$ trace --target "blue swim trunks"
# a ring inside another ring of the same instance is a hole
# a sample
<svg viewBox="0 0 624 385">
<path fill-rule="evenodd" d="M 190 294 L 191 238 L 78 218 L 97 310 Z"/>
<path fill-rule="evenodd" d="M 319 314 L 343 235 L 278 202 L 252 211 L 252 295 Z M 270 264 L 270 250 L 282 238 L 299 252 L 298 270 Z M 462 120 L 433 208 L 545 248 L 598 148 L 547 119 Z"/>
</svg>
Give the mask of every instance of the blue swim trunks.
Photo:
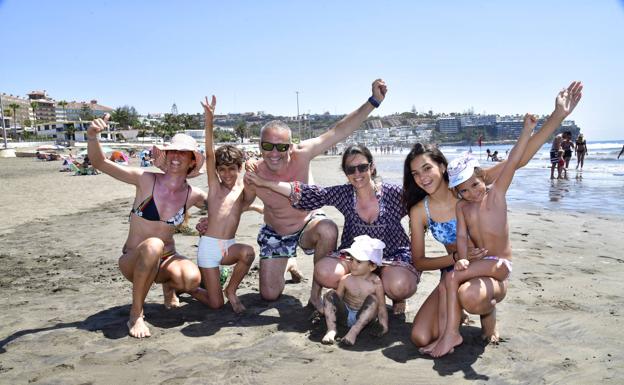
<svg viewBox="0 0 624 385">
<path fill-rule="evenodd" d="M 354 309 L 350 308 L 346 303 L 344 305 L 347 312 L 347 325 L 348 327 L 352 327 L 357 321 L 357 315 L 359 311 L 359 309 Z"/>
</svg>

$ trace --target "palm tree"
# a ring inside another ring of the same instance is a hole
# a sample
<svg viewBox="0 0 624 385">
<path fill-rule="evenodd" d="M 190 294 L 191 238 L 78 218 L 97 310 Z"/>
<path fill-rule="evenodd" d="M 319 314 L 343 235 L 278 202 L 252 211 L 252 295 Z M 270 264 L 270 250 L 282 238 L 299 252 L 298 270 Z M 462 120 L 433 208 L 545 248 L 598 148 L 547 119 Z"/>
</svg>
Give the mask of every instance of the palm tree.
<svg viewBox="0 0 624 385">
<path fill-rule="evenodd" d="M 247 133 L 247 125 L 246 121 L 242 120 L 235 126 L 234 132 L 235 130 L 236 135 L 240 137 L 241 141 L 242 144 Z"/>
<path fill-rule="evenodd" d="M 38 108 L 39 104 L 38 102 L 34 101 L 33 100 L 30 104 L 30 108 L 31 107 L 33 111 L 34 118 L 35 124 L 37 121 L 37 114 L 36 109 Z"/>
<path fill-rule="evenodd" d="M 66 122 L 68 119 L 66 113 L 66 107 L 68 104 L 68 102 L 64 100 L 62 100 L 57 103 L 57 104 L 62 107 L 62 108 L 64 112 Z"/>
<path fill-rule="evenodd" d="M 74 125 L 75 124 L 71 123 L 69 124 L 68 124 L 65 130 L 65 135 L 67 140 L 70 141 L 75 141 L 75 134 L 76 130 Z"/>
<path fill-rule="evenodd" d="M 17 123 L 16 110 L 20 108 L 20 105 L 14 102 L 8 105 L 9 108 L 12 109 L 13 113 L 13 119 L 14 123 L 13 134 L 14 138 L 17 138 Z"/>
</svg>

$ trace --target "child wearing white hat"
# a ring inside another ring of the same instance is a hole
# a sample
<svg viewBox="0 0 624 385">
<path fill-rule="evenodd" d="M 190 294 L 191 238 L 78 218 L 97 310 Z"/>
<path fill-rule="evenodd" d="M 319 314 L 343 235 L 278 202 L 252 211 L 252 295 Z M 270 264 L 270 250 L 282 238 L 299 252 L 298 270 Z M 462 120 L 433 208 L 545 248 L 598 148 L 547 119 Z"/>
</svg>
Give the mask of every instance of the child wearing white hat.
<svg viewBox="0 0 624 385">
<path fill-rule="evenodd" d="M 377 318 L 382 329 L 379 336 L 388 332 L 388 317 L 386 308 L 384 291 L 381 280 L 374 272 L 382 263 L 382 256 L 385 245 L 381 240 L 372 238 L 367 235 L 355 237 L 351 247 L 340 251 L 342 256 L 350 261 L 350 274 L 345 275 L 340 281 L 337 289 L 328 291 L 325 296 L 324 312 L 328 331 L 321 341 L 325 344 L 333 344 L 337 333 L 336 320 L 346 324 L 350 328 L 347 334 L 342 338 L 341 342 L 347 345 L 355 344 L 357 336 L 364 327 Z"/>
</svg>

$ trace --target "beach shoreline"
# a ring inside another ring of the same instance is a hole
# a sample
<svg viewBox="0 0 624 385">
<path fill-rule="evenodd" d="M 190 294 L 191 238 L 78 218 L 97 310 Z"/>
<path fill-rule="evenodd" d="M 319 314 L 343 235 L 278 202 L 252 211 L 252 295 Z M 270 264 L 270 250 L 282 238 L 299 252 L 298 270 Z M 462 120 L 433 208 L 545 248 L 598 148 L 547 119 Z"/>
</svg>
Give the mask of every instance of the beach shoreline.
<svg viewBox="0 0 624 385">
<path fill-rule="evenodd" d="M 307 279 L 301 284 L 288 283 L 280 300 L 270 303 L 259 299 L 257 258 L 248 276 L 243 281 L 239 291 L 248 313 L 238 317 L 227 304 L 222 310 L 212 311 L 183 294 L 181 309 L 164 310 L 161 287 L 154 285 L 147 297 L 145 311 L 153 336 L 142 341 L 128 337 L 125 325 L 129 311 L 131 286 L 117 270 L 117 260 L 128 230 L 127 218 L 135 189 L 107 176 L 74 176 L 57 171 L 61 162 L 39 162 L 26 158 L 0 159 L 0 207 L 4 217 L 0 225 L 0 290 L 5 301 L 0 304 L 0 383 L 116 384 L 121 383 L 220 383 L 245 384 L 268 383 L 460 383 L 464 382 L 521 383 L 619 383 L 624 376 L 624 332 L 619 326 L 624 306 L 623 288 L 624 258 L 618 253 L 624 226 L 617 215 L 554 212 L 514 206 L 509 211 L 510 235 L 515 257 L 507 298 L 497 307 L 502 341 L 498 346 L 483 346 L 479 341 L 478 317 L 470 316 L 474 323 L 461 329 L 466 342 L 451 355 L 438 359 L 421 356 L 409 340 L 411 322 L 419 306 L 437 283 L 439 271 L 424 272 L 417 294 L 409 299 L 406 317 L 390 316 L 390 334 L 374 339 L 364 330 L 355 347 L 349 349 L 319 344 L 326 326 L 309 320 L 310 310 L 306 308 L 313 260 L 299 251 L 298 263 Z M 318 185 L 345 184 L 338 157 L 320 157 L 311 164 Z M 262 219 L 256 212 L 244 212 L 236 240 L 253 245 Z M 177 250 L 195 260 L 197 236 L 176 235 Z M 444 249 L 427 234 L 426 245 L 427 256 L 441 255 Z M 324 211 L 341 226 L 342 216 L 332 207 Z M 190 183 L 206 189 L 204 174 Z M 191 226 L 199 220 L 198 210 L 192 210 Z"/>
</svg>

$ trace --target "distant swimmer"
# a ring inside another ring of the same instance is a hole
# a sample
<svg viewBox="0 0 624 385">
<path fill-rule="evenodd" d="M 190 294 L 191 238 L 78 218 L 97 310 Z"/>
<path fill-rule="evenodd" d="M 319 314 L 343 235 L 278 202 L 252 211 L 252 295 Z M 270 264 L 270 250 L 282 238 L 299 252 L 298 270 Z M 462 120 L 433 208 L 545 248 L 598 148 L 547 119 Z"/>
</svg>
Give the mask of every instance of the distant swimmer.
<svg viewBox="0 0 624 385">
<path fill-rule="evenodd" d="M 588 152 L 586 141 L 583 134 L 581 133 L 580 133 L 577 138 L 576 143 L 576 149 L 577 163 L 576 168 L 579 169 L 579 164 L 582 171 L 584 164 L 584 159 Z"/>
</svg>

